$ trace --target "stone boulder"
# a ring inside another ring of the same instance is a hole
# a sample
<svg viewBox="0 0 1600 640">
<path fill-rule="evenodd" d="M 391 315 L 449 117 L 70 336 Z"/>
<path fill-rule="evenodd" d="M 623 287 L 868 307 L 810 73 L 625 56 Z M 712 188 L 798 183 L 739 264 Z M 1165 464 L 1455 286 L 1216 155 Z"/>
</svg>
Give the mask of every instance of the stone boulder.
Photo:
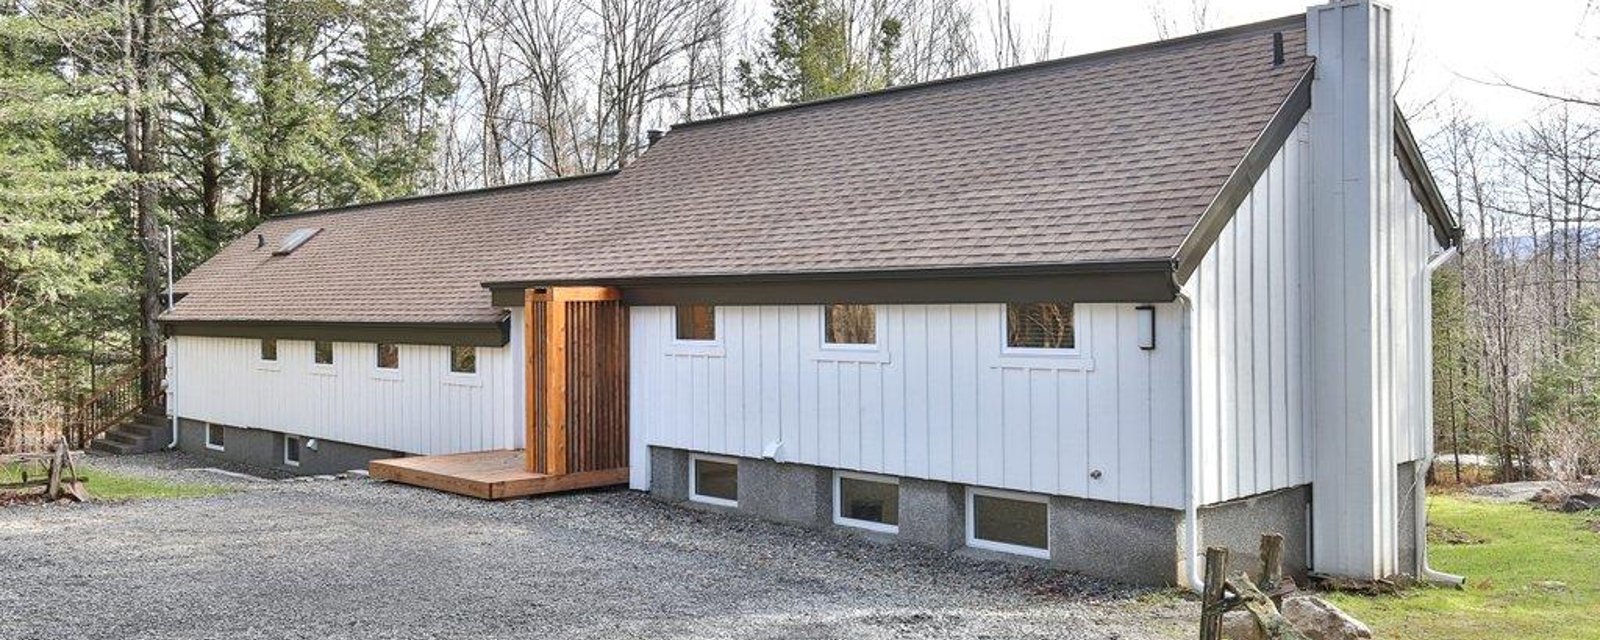
<svg viewBox="0 0 1600 640">
<path fill-rule="evenodd" d="M 1284 600 L 1281 611 L 1285 618 L 1298 630 L 1312 640 L 1342 640 L 1369 639 L 1373 637 L 1370 629 L 1363 623 L 1351 617 L 1334 605 L 1316 597 L 1302 595 L 1288 598 Z"/>
</svg>

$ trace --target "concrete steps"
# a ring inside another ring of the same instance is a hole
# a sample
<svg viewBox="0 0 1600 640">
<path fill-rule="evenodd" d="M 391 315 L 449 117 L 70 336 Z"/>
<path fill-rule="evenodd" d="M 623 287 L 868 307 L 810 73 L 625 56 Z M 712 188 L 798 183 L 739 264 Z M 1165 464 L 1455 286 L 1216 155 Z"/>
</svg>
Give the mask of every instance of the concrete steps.
<svg viewBox="0 0 1600 640">
<path fill-rule="evenodd" d="M 141 414 L 130 422 L 109 431 L 92 442 L 89 448 L 92 451 L 114 455 L 124 455 L 153 452 L 163 449 L 170 440 L 170 424 L 165 416 Z"/>
</svg>

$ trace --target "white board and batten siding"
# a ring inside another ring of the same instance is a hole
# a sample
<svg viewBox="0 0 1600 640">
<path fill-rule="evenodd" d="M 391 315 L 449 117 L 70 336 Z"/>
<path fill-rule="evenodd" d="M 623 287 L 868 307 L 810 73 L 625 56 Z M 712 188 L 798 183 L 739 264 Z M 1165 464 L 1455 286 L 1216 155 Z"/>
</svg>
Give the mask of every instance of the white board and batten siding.
<svg viewBox="0 0 1600 640">
<path fill-rule="evenodd" d="M 400 368 L 396 371 L 378 371 L 374 343 L 333 342 L 334 362 L 331 368 L 314 365 L 312 341 L 279 339 L 276 362 L 262 362 L 258 338 L 178 336 L 169 341 L 176 372 L 173 388 L 176 411 L 183 418 L 244 428 L 257 428 L 412 454 L 441 454 L 521 447 L 521 419 L 515 387 L 521 368 L 510 347 L 477 347 L 477 371 L 474 375 L 449 372 L 449 346 L 399 344 Z"/>
<path fill-rule="evenodd" d="M 1140 350 L 1135 304 L 1080 304 L 1075 307 L 1078 355 L 1045 357 L 1008 353 L 1003 344 L 1003 304 L 879 305 L 879 350 L 865 353 L 824 348 L 821 305 L 727 306 L 716 308 L 717 343 L 710 347 L 676 341 L 672 307 L 631 308 L 631 413 L 633 487 L 648 489 L 647 445 L 758 458 L 774 443 L 783 443 L 776 458 L 788 462 L 1005 489 L 1177 508 L 1184 504 L 1182 319 L 1178 304 L 1157 305 L 1157 349 Z"/>
<path fill-rule="evenodd" d="M 1209 504 L 1310 483 L 1307 435 L 1310 407 L 1305 388 L 1312 383 L 1306 341 L 1310 329 L 1313 288 L 1309 286 L 1313 237 L 1309 220 L 1308 130 L 1303 121 L 1280 149 L 1184 287 L 1191 300 L 1195 421 L 1199 435 L 1200 503 Z"/>
</svg>

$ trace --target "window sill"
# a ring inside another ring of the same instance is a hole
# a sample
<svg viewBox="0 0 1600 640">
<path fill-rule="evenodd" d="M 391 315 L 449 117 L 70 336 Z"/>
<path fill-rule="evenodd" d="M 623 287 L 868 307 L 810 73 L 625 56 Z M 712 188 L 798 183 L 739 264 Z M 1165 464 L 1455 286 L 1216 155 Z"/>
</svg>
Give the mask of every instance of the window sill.
<svg viewBox="0 0 1600 640">
<path fill-rule="evenodd" d="M 337 372 L 334 366 L 330 364 L 313 364 L 309 372 L 314 375 L 327 376 L 335 376 Z"/>
<path fill-rule="evenodd" d="M 730 500 L 722 498 L 692 494 L 688 497 L 691 502 L 729 508 L 737 508 L 740 504 L 735 500 Z"/>
<path fill-rule="evenodd" d="M 841 516 L 835 516 L 834 523 L 839 526 L 887 534 L 899 534 L 899 527 L 896 525 L 890 525 L 872 521 L 858 520 Z"/>
<path fill-rule="evenodd" d="M 371 373 L 371 378 L 380 380 L 397 381 L 402 380 L 402 376 L 399 370 L 395 369 L 374 369 Z"/>
<path fill-rule="evenodd" d="M 985 540 L 974 538 L 969 538 L 966 545 L 970 548 L 1050 560 L 1050 550 Z"/>
<path fill-rule="evenodd" d="M 685 341 L 675 340 L 667 347 L 666 356 L 715 357 L 725 357 L 725 350 L 722 342 L 712 341 Z"/>
<path fill-rule="evenodd" d="M 811 360 L 821 362 L 865 363 L 888 364 L 891 360 L 890 354 L 886 348 L 878 346 L 864 346 L 857 348 L 841 345 L 826 345 L 818 348 L 810 354 Z"/>
<path fill-rule="evenodd" d="M 276 372 L 281 370 L 281 365 L 276 361 L 257 361 L 255 369 L 263 371 L 272 371 Z"/>
<path fill-rule="evenodd" d="M 1027 352 L 1009 350 L 1003 352 L 989 364 L 990 369 L 1018 369 L 1072 371 L 1093 371 L 1096 363 L 1092 357 L 1069 353 Z"/>
<path fill-rule="evenodd" d="M 442 380 L 443 384 L 452 386 L 471 387 L 482 387 L 482 380 L 475 374 L 464 374 L 451 372 L 447 374 Z"/>
</svg>

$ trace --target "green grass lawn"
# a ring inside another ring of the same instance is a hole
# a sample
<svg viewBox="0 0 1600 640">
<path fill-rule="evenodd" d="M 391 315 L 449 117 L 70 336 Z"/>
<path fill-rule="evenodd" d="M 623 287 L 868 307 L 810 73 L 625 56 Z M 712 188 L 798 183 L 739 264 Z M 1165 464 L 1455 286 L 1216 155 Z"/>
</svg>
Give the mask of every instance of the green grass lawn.
<svg viewBox="0 0 1600 640">
<path fill-rule="evenodd" d="M 93 500 L 117 500 L 155 498 L 181 498 L 209 496 L 230 492 L 229 488 L 217 485 L 197 483 L 182 483 L 153 479 L 106 471 L 79 464 L 80 475 L 87 478 L 86 486 Z M 15 465 L 0 467 L 0 483 L 21 480 L 20 475 Z M 30 476 L 40 474 L 36 466 L 30 468 Z M 41 488 L 34 488 L 29 491 L 41 491 Z"/>
<path fill-rule="evenodd" d="M 1522 504 L 1496 504 L 1447 495 L 1430 497 L 1430 563 L 1435 569 L 1468 577 L 1466 589 L 1421 588 L 1396 596 L 1371 597 L 1343 594 L 1332 595 L 1329 600 L 1370 625 L 1379 638 L 1453 639 L 1459 638 L 1600 639 L 1600 533 L 1595 532 L 1600 514 L 1561 514 Z"/>
</svg>

